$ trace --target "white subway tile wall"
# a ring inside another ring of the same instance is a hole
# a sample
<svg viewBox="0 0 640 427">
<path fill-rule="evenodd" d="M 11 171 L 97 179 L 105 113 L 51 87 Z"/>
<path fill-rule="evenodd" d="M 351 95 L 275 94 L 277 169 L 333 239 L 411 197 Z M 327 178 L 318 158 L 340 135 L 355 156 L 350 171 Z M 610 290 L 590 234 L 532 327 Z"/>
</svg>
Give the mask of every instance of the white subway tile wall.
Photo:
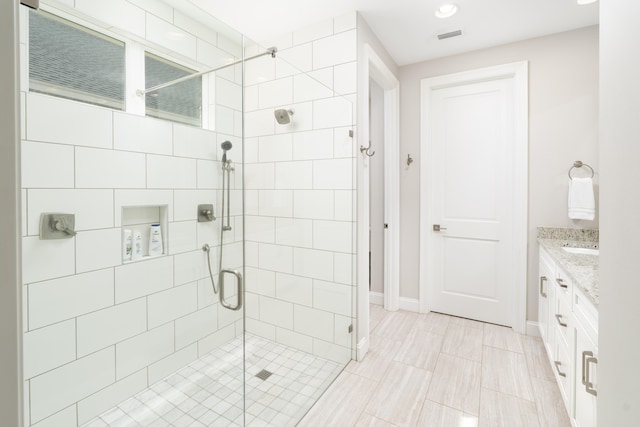
<svg viewBox="0 0 640 427">
<path fill-rule="evenodd" d="M 233 53 L 226 52 L 198 38 L 197 43 L 197 61 L 204 64 L 212 68 L 216 68 L 231 62 L 234 58 Z"/>
<path fill-rule="evenodd" d="M 348 327 L 355 322 L 353 307 L 354 286 L 353 273 L 355 246 L 353 242 L 355 189 L 354 174 L 355 141 L 348 134 L 355 124 L 354 104 L 338 94 L 353 96 L 356 92 L 357 64 L 355 28 L 356 21 L 355 13 L 324 21 L 278 38 L 282 44 L 275 62 L 262 59 L 246 63 L 245 116 L 246 141 L 245 157 L 247 268 L 246 331 L 289 346 L 340 362 L 350 359 L 353 338 Z M 273 114 L 276 108 L 295 109 L 289 124 L 278 125 Z"/>
<path fill-rule="evenodd" d="M 114 216 L 113 207 L 114 199 L 112 190 L 86 190 L 64 189 L 57 190 L 47 189 L 31 189 L 28 194 L 24 189 L 24 202 L 26 208 L 23 213 L 29 217 L 28 225 L 25 217 L 25 223 L 28 227 L 28 235 L 39 235 L 40 213 L 45 212 L 76 212 L 75 225 L 75 231 L 84 231 L 114 227 Z"/>
<path fill-rule="evenodd" d="M 192 59 L 196 59 L 197 51 L 197 38 L 186 31 L 160 18 L 147 13 L 146 30 L 146 39 L 157 44 L 173 51 L 178 52 Z"/>
<path fill-rule="evenodd" d="M 242 149 L 237 116 L 242 107 L 241 76 L 234 67 L 214 76 L 209 112 L 224 107 L 225 134 L 216 131 L 214 122 L 206 130 L 30 92 L 27 67 L 22 68 L 23 249 L 25 329 L 25 425 L 72 427 L 84 423 L 198 358 L 200 346 L 205 354 L 237 337 L 242 330 L 239 316 L 220 316 L 207 278 L 206 255 L 199 247 L 205 242 L 211 246 L 214 269 L 219 242 L 219 222 L 202 226 L 196 223 L 197 204 L 212 203 L 219 209 L 221 141 L 230 140 L 236 145 L 229 156 L 240 163 Z M 219 36 L 216 32 L 156 0 L 117 0 L 106 8 L 97 1 L 79 0 L 67 5 L 129 35 L 145 38 L 153 49 L 201 62 L 201 69 L 226 63 L 242 55 L 241 44 Z M 129 263 L 122 263 L 122 226 L 156 221 L 144 214 L 155 210 L 134 210 L 133 206 L 166 206 L 165 256 Z M 39 240 L 40 214 L 48 212 L 75 213 L 76 238 L 61 240 Z M 242 252 L 232 248 L 225 258 L 234 267 L 242 264 Z M 26 59 L 28 31 L 22 31 L 21 56 Z M 235 194 L 233 216 L 242 214 L 240 195 Z M 232 243 L 243 236 L 239 226 L 225 240 Z M 130 209 L 123 225 L 123 207 Z M 24 24 L 28 15 L 21 11 Z"/>
<path fill-rule="evenodd" d="M 68 144 L 98 148 L 113 148 L 113 114 L 110 110 L 76 102 L 44 96 L 39 97 L 33 97 L 28 101 L 26 114 L 30 118 L 27 120 L 26 137 L 31 141 L 42 141 L 52 143 Z"/>
<path fill-rule="evenodd" d="M 116 113 L 114 116 L 114 127 L 113 148 L 117 150 L 142 152 L 168 155 L 172 155 L 173 150 L 172 131 L 172 123 L 167 121 L 150 119 L 142 121 L 136 116 L 123 113 Z"/>
<path fill-rule="evenodd" d="M 76 359 L 76 326 L 74 320 L 68 320 L 29 332 L 24 337 L 24 368 L 25 378 L 31 378 L 72 361 Z"/>
<path fill-rule="evenodd" d="M 31 422 L 34 423 L 47 417 L 112 384 L 115 380 L 115 350 L 112 346 L 81 358 L 35 377 L 30 380 L 30 396 Z"/>
<path fill-rule="evenodd" d="M 206 130 L 29 92 L 26 66 L 22 70 L 23 269 L 25 320 L 26 425 L 76 427 L 243 333 L 241 313 L 222 309 L 211 290 L 202 244 L 209 243 L 213 270 L 218 265 L 219 223 L 196 223 L 196 204 L 213 202 L 218 216 L 221 197 L 220 142 L 230 140 L 236 170 L 232 177 L 232 231 L 225 234 L 224 266 L 241 267 L 243 257 L 242 185 L 244 173 L 246 219 L 246 331 L 340 363 L 351 358 L 352 299 L 354 247 L 352 243 L 354 185 L 353 174 L 354 140 L 346 135 L 355 123 L 354 105 L 331 92 L 334 87 L 347 96 L 355 93 L 356 65 L 355 12 L 281 37 L 279 58 L 262 57 L 246 64 L 243 118 L 242 67 L 230 67 L 208 78 L 209 105 L 204 107 Z M 155 0 L 117 0 L 107 8 L 95 1 L 77 0 L 67 6 L 147 42 L 156 50 L 201 63 L 202 69 L 231 61 L 243 55 L 241 45 Z M 165 256 L 131 263 L 122 263 L 123 207 L 166 206 Z M 75 213 L 77 237 L 63 240 L 38 240 L 40 215 L 46 212 Z M 278 125 L 272 113 L 275 108 L 295 108 L 290 125 Z M 28 33 L 22 32 L 21 53 L 26 58 Z M 233 301 L 235 290 L 229 277 L 227 296 Z M 326 233 L 344 233 L 333 242 Z"/>
</svg>

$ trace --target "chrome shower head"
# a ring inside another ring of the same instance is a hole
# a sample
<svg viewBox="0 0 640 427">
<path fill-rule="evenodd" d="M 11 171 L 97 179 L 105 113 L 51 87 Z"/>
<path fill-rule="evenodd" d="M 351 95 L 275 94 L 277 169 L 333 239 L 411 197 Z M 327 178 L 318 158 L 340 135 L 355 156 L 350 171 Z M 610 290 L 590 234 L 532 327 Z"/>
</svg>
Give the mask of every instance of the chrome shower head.
<svg viewBox="0 0 640 427">
<path fill-rule="evenodd" d="M 295 109 L 278 109 L 273 112 L 275 113 L 274 114 L 276 119 L 279 124 L 289 124 L 290 122 L 290 116 L 291 116 L 295 113 Z"/>
<path fill-rule="evenodd" d="M 232 144 L 230 141 L 226 140 L 221 145 L 223 152 L 222 162 L 224 163 L 227 161 L 226 156 L 227 151 L 228 151 L 232 148 Z"/>
</svg>

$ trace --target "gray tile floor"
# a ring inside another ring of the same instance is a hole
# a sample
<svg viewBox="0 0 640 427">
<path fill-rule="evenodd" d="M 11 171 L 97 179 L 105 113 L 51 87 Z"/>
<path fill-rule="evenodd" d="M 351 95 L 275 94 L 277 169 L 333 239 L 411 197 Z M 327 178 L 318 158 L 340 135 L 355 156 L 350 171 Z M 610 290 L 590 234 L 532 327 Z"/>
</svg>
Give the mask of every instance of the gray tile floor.
<svg viewBox="0 0 640 427">
<path fill-rule="evenodd" d="M 517 334 L 509 328 L 433 313 L 388 312 L 378 306 L 371 306 L 371 340 L 369 353 L 363 362 L 352 361 L 343 372 L 341 365 L 253 336 L 247 336 L 246 415 L 243 417 L 242 340 L 235 340 L 109 411 L 87 425 L 91 427 L 118 426 L 237 426 L 263 426 L 282 427 L 299 425 L 311 427 L 372 426 L 455 426 L 476 427 L 480 426 L 569 427 L 570 423 L 541 340 Z M 274 373 L 264 381 L 254 376 L 264 368 Z"/>
<path fill-rule="evenodd" d="M 85 427 L 166 426 L 180 427 L 185 426 L 199 427 L 210 426 L 295 426 L 343 369 L 342 365 L 251 335 L 246 335 L 246 384 L 243 384 L 242 338 L 237 338 L 101 415 L 85 425 Z M 265 381 L 254 376 L 264 369 L 272 373 Z M 243 401 L 243 389 L 246 385 L 246 401 Z M 246 415 L 242 414 L 246 404 Z"/>
<path fill-rule="evenodd" d="M 508 328 L 435 313 L 421 314 L 403 311 L 387 312 L 381 306 L 371 305 L 370 332 L 370 349 L 362 362 L 352 361 L 300 422 L 299 427 L 406 426 L 439 427 L 571 427 L 570 422 L 542 342 L 539 338 L 517 334 Z"/>
</svg>

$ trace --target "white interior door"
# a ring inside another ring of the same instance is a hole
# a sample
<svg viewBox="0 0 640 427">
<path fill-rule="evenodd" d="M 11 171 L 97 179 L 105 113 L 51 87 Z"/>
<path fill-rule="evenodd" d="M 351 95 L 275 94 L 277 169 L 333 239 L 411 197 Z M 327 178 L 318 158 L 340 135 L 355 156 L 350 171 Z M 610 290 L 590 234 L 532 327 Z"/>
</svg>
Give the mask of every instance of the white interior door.
<svg viewBox="0 0 640 427">
<path fill-rule="evenodd" d="M 432 91 L 425 114 L 429 137 L 428 182 L 423 187 L 429 200 L 428 210 L 431 224 L 427 224 L 428 251 L 421 256 L 430 268 L 427 274 L 430 293 L 430 310 L 498 324 L 511 326 L 513 321 L 514 262 L 513 251 L 513 197 L 514 191 L 513 168 L 515 132 L 514 119 L 514 79 L 500 78 L 495 80 L 465 83 Z"/>
</svg>

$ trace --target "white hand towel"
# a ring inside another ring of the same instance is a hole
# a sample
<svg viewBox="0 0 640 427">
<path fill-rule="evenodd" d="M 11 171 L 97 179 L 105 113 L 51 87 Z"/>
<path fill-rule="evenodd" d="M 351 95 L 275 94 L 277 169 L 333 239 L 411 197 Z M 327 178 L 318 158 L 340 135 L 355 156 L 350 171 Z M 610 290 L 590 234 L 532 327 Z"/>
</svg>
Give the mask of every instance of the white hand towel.
<svg viewBox="0 0 640 427">
<path fill-rule="evenodd" d="M 591 178 L 572 178 L 570 181 L 570 185 L 568 199 L 568 217 L 572 219 L 593 220 L 595 217 L 595 201 L 593 187 L 593 183 Z"/>
</svg>

